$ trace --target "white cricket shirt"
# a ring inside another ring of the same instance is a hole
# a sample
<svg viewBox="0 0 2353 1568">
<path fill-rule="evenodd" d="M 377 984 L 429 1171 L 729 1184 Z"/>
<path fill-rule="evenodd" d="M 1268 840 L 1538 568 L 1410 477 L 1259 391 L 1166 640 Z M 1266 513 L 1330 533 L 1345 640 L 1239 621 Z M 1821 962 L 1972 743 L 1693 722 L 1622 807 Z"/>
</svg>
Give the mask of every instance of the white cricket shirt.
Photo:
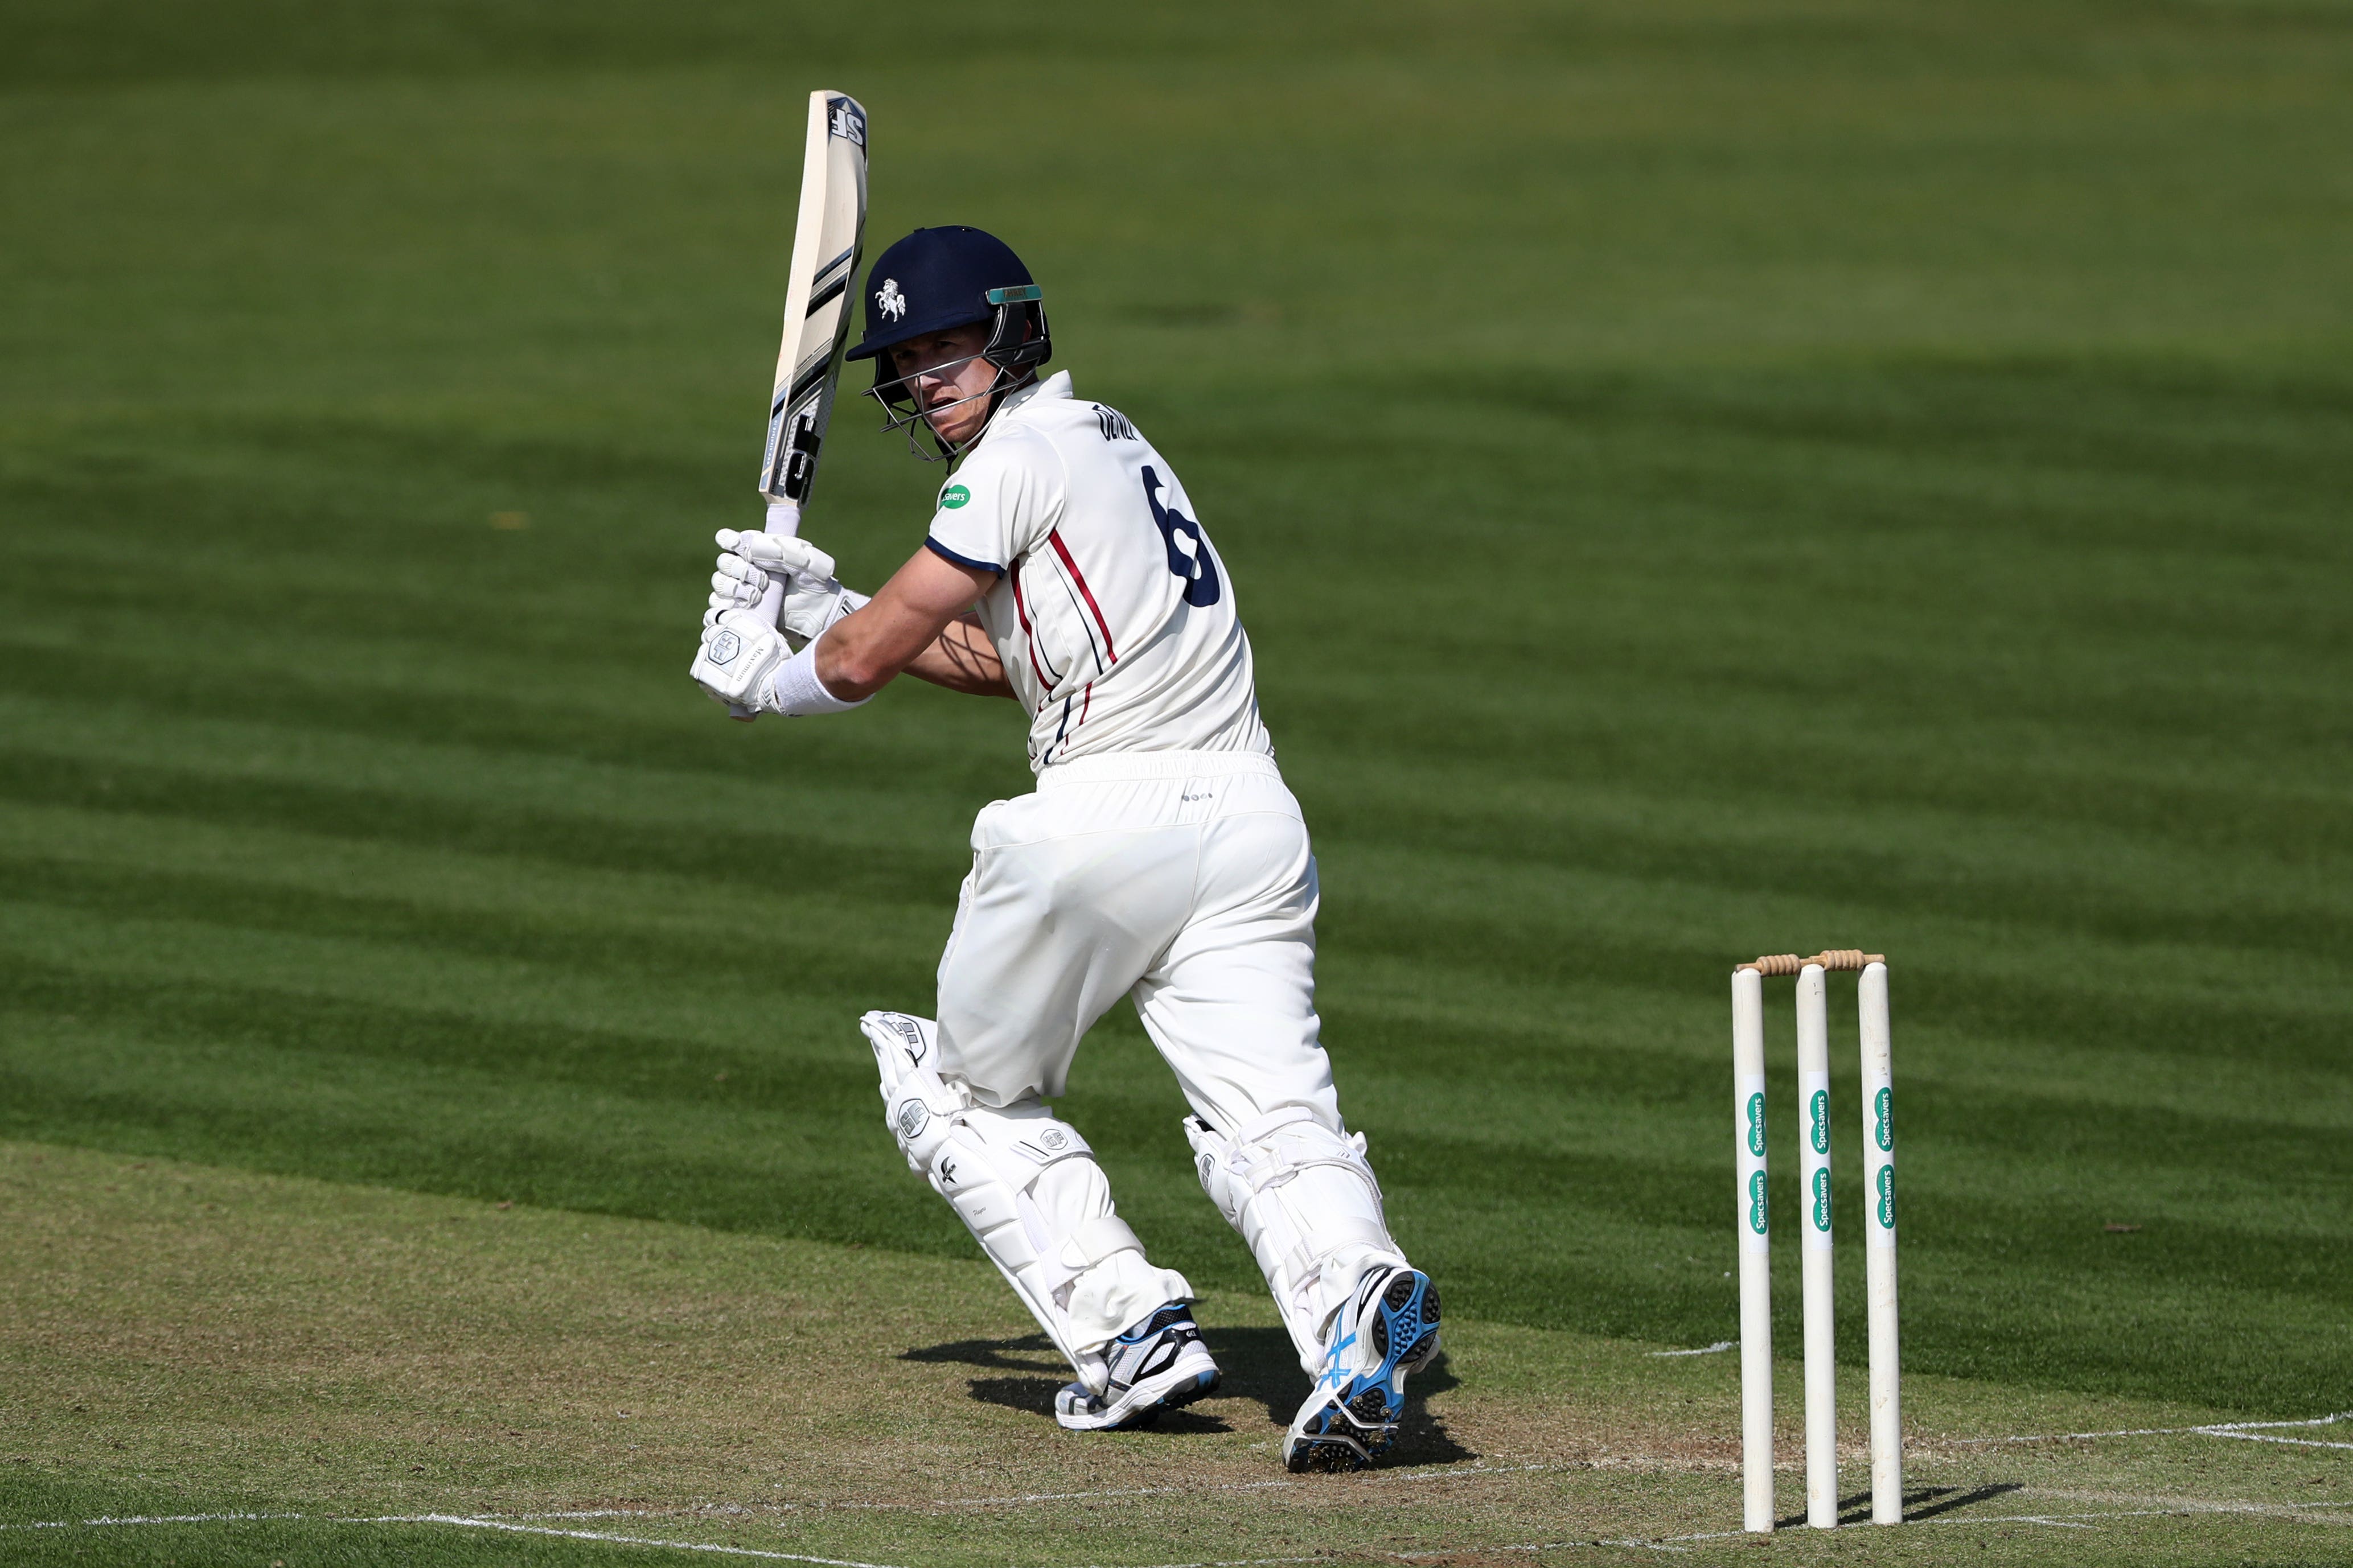
<svg viewBox="0 0 2353 1568">
<path fill-rule="evenodd" d="M 1017 696 L 1033 715 L 1028 751 L 1033 769 L 1109 752 L 1213 751 L 1272 752 L 1255 698 L 1251 652 L 1235 605 L 1232 584 L 1167 461 L 1115 410 L 1075 398 L 1067 371 L 1008 396 L 962 464 L 943 487 L 926 543 L 948 561 L 1000 574 L 978 611 Z"/>
</svg>

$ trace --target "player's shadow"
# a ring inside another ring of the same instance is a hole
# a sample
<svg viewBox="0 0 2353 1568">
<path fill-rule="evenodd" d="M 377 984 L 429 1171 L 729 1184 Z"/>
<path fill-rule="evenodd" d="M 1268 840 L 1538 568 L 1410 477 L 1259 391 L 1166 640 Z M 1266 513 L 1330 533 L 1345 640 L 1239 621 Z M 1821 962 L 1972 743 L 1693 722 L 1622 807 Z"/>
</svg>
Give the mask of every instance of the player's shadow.
<svg viewBox="0 0 2353 1568">
<path fill-rule="evenodd" d="M 975 1377 L 967 1384 L 972 1399 L 1051 1418 L 1056 1391 L 1071 1380 L 1067 1366 L 1042 1332 L 1014 1339 L 958 1341 L 903 1351 L 899 1360 L 965 1365 L 1013 1375 Z M 1245 1398 L 1262 1405 L 1271 1425 L 1287 1427 L 1308 1387 L 1288 1333 L 1277 1327 L 1204 1327 L 1204 1338 L 1223 1373 L 1219 1396 Z M 1431 1366 L 1409 1380 L 1407 1404 L 1397 1443 L 1385 1460 L 1389 1467 L 1451 1463 L 1479 1458 L 1451 1436 L 1442 1423 L 1426 1410 L 1425 1396 L 1458 1386 L 1443 1352 Z M 1233 1430 L 1224 1419 L 1197 1408 L 1163 1413 L 1153 1429 L 1168 1433 L 1220 1433 Z"/>
<path fill-rule="evenodd" d="M 899 1359 L 914 1362 L 953 1363 L 1019 1373 L 1025 1375 L 976 1377 L 967 1383 L 973 1400 L 1052 1418 L 1056 1393 L 1071 1380 L 1068 1365 L 1043 1333 L 1035 1333 L 1016 1339 L 960 1341 L 903 1351 Z M 1198 1410 L 1164 1411 L 1153 1424 L 1153 1430 L 1167 1433 L 1223 1433 L 1232 1429 L 1224 1420 Z"/>
<path fill-rule="evenodd" d="M 1223 1372 L 1222 1394 L 1250 1399 L 1263 1405 L 1270 1423 L 1286 1429 L 1310 1389 L 1289 1333 L 1280 1327 L 1204 1327 L 1204 1338 Z M 1406 1405 L 1396 1445 L 1384 1458 L 1384 1468 L 1460 1462 L 1480 1457 L 1452 1438 L 1443 1423 L 1427 1410 L 1427 1396 L 1460 1386 L 1443 1351 L 1430 1365 L 1408 1379 Z"/>
</svg>

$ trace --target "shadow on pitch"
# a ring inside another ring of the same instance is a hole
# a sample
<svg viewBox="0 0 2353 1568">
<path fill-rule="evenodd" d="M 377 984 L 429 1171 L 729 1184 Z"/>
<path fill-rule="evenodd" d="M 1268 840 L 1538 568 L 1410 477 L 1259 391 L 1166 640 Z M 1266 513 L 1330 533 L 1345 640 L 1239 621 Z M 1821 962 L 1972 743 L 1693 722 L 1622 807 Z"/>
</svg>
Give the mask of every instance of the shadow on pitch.
<svg viewBox="0 0 2353 1568">
<path fill-rule="evenodd" d="M 959 1341 L 903 1351 L 899 1359 L 915 1362 L 954 1363 L 1028 1374 L 974 1378 L 967 1384 L 972 1399 L 1052 1419 L 1056 1392 L 1071 1380 L 1067 1364 L 1042 1332 L 1014 1339 Z M 1164 1412 L 1151 1428 L 1163 1433 L 1222 1433 L 1233 1430 L 1223 1419 L 1190 1409 Z"/>
<path fill-rule="evenodd" d="M 1055 1393 L 1070 1379 L 1067 1366 L 1042 1332 L 1013 1339 L 958 1341 L 902 1351 L 900 1360 L 965 1365 L 1014 1375 L 976 1377 L 967 1384 L 972 1399 L 1051 1418 Z M 1286 1428 L 1308 1389 L 1289 1335 L 1281 1328 L 1204 1326 L 1204 1339 L 1222 1371 L 1220 1397 L 1246 1399 L 1261 1405 L 1271 1425 Z M 1459 1386 L 1443 1352 L 1434 1363 L 1409 1380 L 1407 1405 L 1397 1443 L 1384 1461 L 1387 1467 L 1454 1463 L 1480 1457 L 1455 1441 L 1425 1405 L 1426 1396 Z M 1164 1413 L 1154 1428 L 1164 1433 L 1222 1433 L 1234 1429 L 1223 1419 L 1198 1409 Z"/>
<path fill-rule="evenodd" d="M 2024 1489 L 2024 1483 L 2001 1482 L 1986 1484 L 1965 1491 L 1957 1488 L 1926 1488 L 1907 1491 L 1904 1499 L 1905 1521 L 1914 1521 L 1949 1512 Z M 1868 1495 L 1864 1494 L 1857 1500 L 1863 1504 L 1861 1517 L 1868 1518 Z"/>
<path fill-rule="evenodd" d="M 1931 1487 L 1908 1489 L 1904 1496 L 1904 1518 L 1906 1522 L 1921 1521 L 1987 1501 L 2023 1489 L 2024 1482 L 1989 1483 L 1968 1490 L 1953 1487 Z M 1841 1499 L 1839 1521 L 1841 1526 L 1867 1522 L 1871 1516 L 1871 1496 L 1867 1490 Z M 1777 1529 L 1793 1529 L 1807 1522 L 1803 1511 L 1777 1522 Z"/>
<path fill-rule="evenodd" d="M 1288 1332 L 1276 1327 L 1205 1327 L 1204 1338 L 1225 1374 L 1221 1393 L 1261 1404 L 1270 1423 L 1287 1429 L 1310 1388 Z M 1427 1410 L 1427 1396 L 1460 1386 L 1443 1351 L 1430 1366 L 1408 1379 L 1406 1405 L 1396 1445 L 1383 1459 L 1383 1468 L 1452 1463 L 1480 1458 L 1451 1436 L 1443 1423 Z"/>
</svg>

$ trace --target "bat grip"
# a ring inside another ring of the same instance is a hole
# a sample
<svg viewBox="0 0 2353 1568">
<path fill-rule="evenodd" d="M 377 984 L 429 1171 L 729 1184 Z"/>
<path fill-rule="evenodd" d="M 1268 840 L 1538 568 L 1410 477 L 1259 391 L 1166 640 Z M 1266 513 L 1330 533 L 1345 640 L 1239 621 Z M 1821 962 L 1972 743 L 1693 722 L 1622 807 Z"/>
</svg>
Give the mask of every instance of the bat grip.
<svg viewBox="0 0 2353 1568">
<path fill-rule="evenodd" d="M 787 537 L 797 536 L 802 510 L 797 501 L 772 500 L 768 502 L 764 530 L 767 534 Z M 765 592 L 759 606 L 760 615 L 767 625 L 774 626 L 780 612 L 783 589 L 782 584 L 773 583 Z"/>
<path fill-rule="evenodd" d="M 801 506 L 792 500 L 768 500 L 764 529 L 768 533 L 790 537 L 797 534 L 801 515 Z"/>
<path fill-rule="evenodd" d="M 767 533 L 789 537 L 797 535 L 801 517 L 801 508 L 797 501 L 770 500 L 763 530 Z M 783 590 L 782 584 L 772 583 L 765 592 L 758 606 L 758 612 L 765 625 L 774 626 L 780 613 Z M 750 721 L 755 715 L 754 710 L 730 704 L 730 716 L 743 721 Z"/>
</svg>

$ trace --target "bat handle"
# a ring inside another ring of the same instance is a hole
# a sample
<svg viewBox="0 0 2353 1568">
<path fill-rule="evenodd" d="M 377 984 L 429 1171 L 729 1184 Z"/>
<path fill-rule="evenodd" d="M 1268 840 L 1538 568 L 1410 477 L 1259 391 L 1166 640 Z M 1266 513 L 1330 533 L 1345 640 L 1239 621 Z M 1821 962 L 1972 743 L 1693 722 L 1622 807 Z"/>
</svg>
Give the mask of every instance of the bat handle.
<svg viewBox="0 0 2353 1568">
<path fill-rule="evenodd" d="M 767 534 L 787 537 L 797 536 L 801 518 L 801 508 L 798 502 L 787 500 L 772 500 L 768 502 L 764 528 Z M 765 621 L 773 626 L 780 611 L 783 590 L 781 584 L 772 584 L 764 595 L 759 608 Z"/>
<path fill-rule="evenodd" d="M 802 516 L 801 503 L 793 500 L 771 499 L 767 501 L 764 530 L 768 534 L 787 537 L 797 536 Z"/>
<path fill-rule="evenodd" d="M 801 507 L 793 500 L 770 500 L 764 528 L 767 533 L 789 537 L 797 535 L 801 517 Z M 783 589 L 781 584 L 772 584 L 763 596 L 757 610 L 765 623 L 774 626 L 780 612 Z M 743 721 L 750 721 L 755 715 L 752 710 L 731 704 L 729 716 Z"/>
</svg>

